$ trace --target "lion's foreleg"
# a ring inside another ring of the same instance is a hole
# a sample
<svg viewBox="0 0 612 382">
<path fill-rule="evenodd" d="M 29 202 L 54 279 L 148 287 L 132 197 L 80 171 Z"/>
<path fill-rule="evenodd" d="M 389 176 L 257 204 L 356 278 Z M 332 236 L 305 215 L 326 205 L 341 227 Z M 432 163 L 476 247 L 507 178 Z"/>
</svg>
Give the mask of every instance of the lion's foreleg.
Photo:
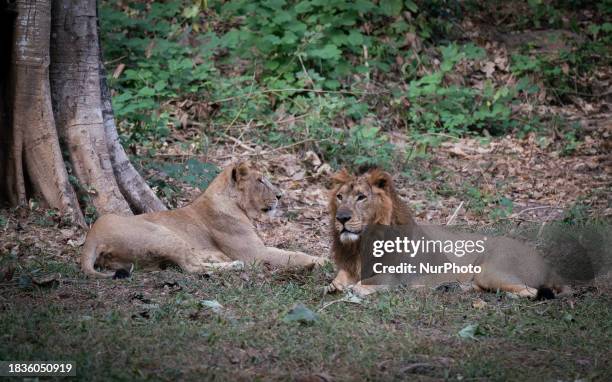
<svg viewBox="0 0 612 382">
<path fill-rule="evenodd" d="M 528 286 L 517 277 L 512 275 L 507 274 L 504 272 L 485 270 L 486 271 L 474 278 L 474 287 L 484 290 L 494 291 L 497 290 L 514 293 L 521 297 L 528 297 L 532 298 L 537 296 L 537 289 L 533 287 Z"/>
<path fill-rule="evenodd" d="M 174 262 L 186 272 L 195 274 L 204 273 L 214 270 L 235 270 L 244 268 L 244 261 L 229 261 L 230 259 L 221 252 L 212 250 L 192 250 L 190 251 L 185 251 L 179 256 L 170 260 Z"/>
<path fill-rule="evenodd" d="M 343 269 L 339 269 L 338 273 L 334 279 L 324 290 L 325 293 L 331 293 L 344 291 L 347 288 L 352 284 L 353 284 L 358 280 L 354 280 L 347 271 Z"/>
<path fill-rule="evenodd" d="M 240 261 L 233 261 L 229 262 L 222 262 L 216 263 L 212 262 L 208 263 L 203 263 L 196 265 L 190 265 L 184 268 L 183 269 L 189 273 L 197 274 L 204 273 L 215 270 L 240 270 L 244 268 L 244 262 Z"/>
</svg>

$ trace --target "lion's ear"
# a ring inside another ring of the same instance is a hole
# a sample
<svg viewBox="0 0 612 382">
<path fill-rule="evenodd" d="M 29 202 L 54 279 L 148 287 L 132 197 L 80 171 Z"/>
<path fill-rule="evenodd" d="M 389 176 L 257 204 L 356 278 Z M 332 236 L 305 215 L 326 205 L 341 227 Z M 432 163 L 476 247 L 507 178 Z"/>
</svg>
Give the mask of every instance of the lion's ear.
<svg viewBox="0 0 612 382">
<path fill-rule="evenodd" d="M 248 165 L 245 161 L 240 163 L 236 164 L 232 170 L 232 180 L 236 182 L 240 182 L 245 179 L 247 175 L 248 175 L 250 170 Z"/>
<path fill-rule="evenodd" d="M 375 187 L 386 190 L 390 190 L 392 187 L 392 179 L 391 175 L 387 172 L 383 171 L 379 169 L 375 169 L 367 174 L 367 180 L 371 187 Z"/>
<path fill-rule="evenodd" d="M 336 185 L 347 183 L 350 179 L 350 175 L 346 168 L 342 168 L 341 170 L 332 175 L 331 179 L 333 184 Z"/>
</svg>

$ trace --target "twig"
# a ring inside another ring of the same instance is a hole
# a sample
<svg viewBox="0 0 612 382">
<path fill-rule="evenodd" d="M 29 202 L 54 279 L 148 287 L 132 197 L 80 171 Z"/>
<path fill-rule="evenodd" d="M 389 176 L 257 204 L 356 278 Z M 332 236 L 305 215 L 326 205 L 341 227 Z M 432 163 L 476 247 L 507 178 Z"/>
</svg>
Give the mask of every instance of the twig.
<svg viewBox="0 0 612 382">
<path fill-rule="evenodd" d="M 552 300 L 544 300 L 533 304 L 522 307 L 523 308 L 533 308 L 533 307 L 549 303 Z"/>
<path fill-rule="evenodd" d="M 222 136 L 232 141 L 238 145 L 239 146 L 247 150 L 252 152 L 257 151 L 244 143 L 238 139 L 234 137 L 228 135 L 224 133 L 222 133 Z"/>
<path fill-rule="evenodd" d="M 247 127 L 252 128 L 262 127 L 273 123 L 278 125 L 297 121 L 304 118 L 310 114 L 308 113 L 295 116 L 290 116 L 280 120 L 269 123 L 259 122 L 255 124 L 250 124 L 252 123 L 234 125 L 233 127 L 239 128 L 243 128 Z M 195 126 L 204 128 L 209 126 L 205 124 L 194 120 L 188 120 L 188 124 Z"/>
<path fill-rule="evenodd" d="M 542 209 L 550 209 L 563 210 L 563 208 L 548 206 L 537 206 L 533 207 L 530 207 L 522 210 L 517 213 L 514 217 L 517 217 L 523 213 L 529 211 L 537 210 Z"/>
<path fill-rule="evenodd" d="M 124 55 L 122 56 L 112 60 L 106 61 L 104 62 L 104 66 L 108 66 L 109 64 L 114 63 L 123 59 L 127 57 L 127 55 Z"/>
<path fill-rule="evenodd" d="M 257 153 L 257 151 L 239 155 L 228 155 L 215 158 L 218 159 L 226 159 L 234 157 L 240 157 L 261 156 L 268 155 L 272 153 L 287 149 L 296 146 L 309 142 L 314 141 L 325 141 L 330 140 L 326 138 L 318 140 L 319 139 L 315 139 L 310 138 L 287 145 L 269 150 L 265 150 Z"/>
<path fill-rule="evenodd" d="M 456 218 L 460 209 L 461 209 L 464 203 L 462 200 L 459 205 L 449 219 L 446 224 L 448 226 L 452 224 Z"/>
<path fill-rule="evenodd" d="M 317 313 L 321 312 L 322 311 L 326 308 L 336 303 L 346 301 L 346 300 L 343 296 L 342 298 L 335 300 L 329 302 L 325 304 L 319 309 L 318 308 Z"/>
</svg>

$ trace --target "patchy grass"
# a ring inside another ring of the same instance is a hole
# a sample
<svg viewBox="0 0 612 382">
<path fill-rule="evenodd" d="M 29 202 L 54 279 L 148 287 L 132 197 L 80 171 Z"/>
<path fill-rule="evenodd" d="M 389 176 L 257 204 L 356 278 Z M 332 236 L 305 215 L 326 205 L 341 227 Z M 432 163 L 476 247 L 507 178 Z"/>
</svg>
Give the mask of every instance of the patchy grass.
<svg viewBox="0 0 612 382">
<path fill-rule="evenodd" d="M 582 288 L 574 297 L 547 301 L 514 300 L 503 294 L 452 293 L 429 290 L 396 290 L 365 299 L 361 304 L 342 302 L 327 304 L 341 296 L 322 296 L 321 287 L 332 278 L 331 268 L 310 272 L 291 272 L 259 267 L 241 272 L 216 273 L 206 276 L 187 275 L 173 269 L 150 273 L 138 272 L 128 281 L 82 279 L 72 264 L 62 266 L 43 256 L 38 262 L 20 261 L 14 280 L 21 280 L 23 275 L 41 275 L 43 271 L 60 273 L 59 284 L 43 287 L 12 281 L 0 282 L 0 360 L 75 360 L 80 380 L 177 380 L 219 379 L 224 380 L 283 380 L 309 377 L 313 380 L 391 380 L 440 378 L 454 380 L 609 380 L 612 376 L 609 353 L 609 339 L 612 334 L 612 300 L 605 288 Z M 282 319 L 297 302 L 317 312 L 318 318 L 313 324 L 286 323 Z M 457 333 L 469 324 L 478 324 L 474 339 L 462 339 Z M 203 304 L 203 300 L 216 300 L 224 307 L 216 311 Z M 484 306 L 474 309 L 473 302 L 484 300 Z"/>
</svg>

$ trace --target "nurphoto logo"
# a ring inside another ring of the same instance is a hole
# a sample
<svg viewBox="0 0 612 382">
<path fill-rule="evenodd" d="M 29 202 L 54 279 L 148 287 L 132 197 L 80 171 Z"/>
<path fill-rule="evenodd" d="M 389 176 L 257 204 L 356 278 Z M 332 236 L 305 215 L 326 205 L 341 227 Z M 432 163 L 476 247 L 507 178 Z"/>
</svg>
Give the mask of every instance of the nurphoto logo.
<svg viewBox="0 0 612 382">
<path fill-rule="evenodd" d="M 461 279 L 483 272 L 478 260 L 487 253 L 487 235 L 457 233 L 443 230 L 433 226 L 429 227 L 398 226 L 392 227 L 383 225 L 368 227 L 361 243 L 361 280 L 366 284 L 393 284 L 414 283 L 416 278 L 422 281 L 422 276 L 448 274 L 461 275 Z M 430 238 L 435 234 L 436 239 Z"/>
</svg>

